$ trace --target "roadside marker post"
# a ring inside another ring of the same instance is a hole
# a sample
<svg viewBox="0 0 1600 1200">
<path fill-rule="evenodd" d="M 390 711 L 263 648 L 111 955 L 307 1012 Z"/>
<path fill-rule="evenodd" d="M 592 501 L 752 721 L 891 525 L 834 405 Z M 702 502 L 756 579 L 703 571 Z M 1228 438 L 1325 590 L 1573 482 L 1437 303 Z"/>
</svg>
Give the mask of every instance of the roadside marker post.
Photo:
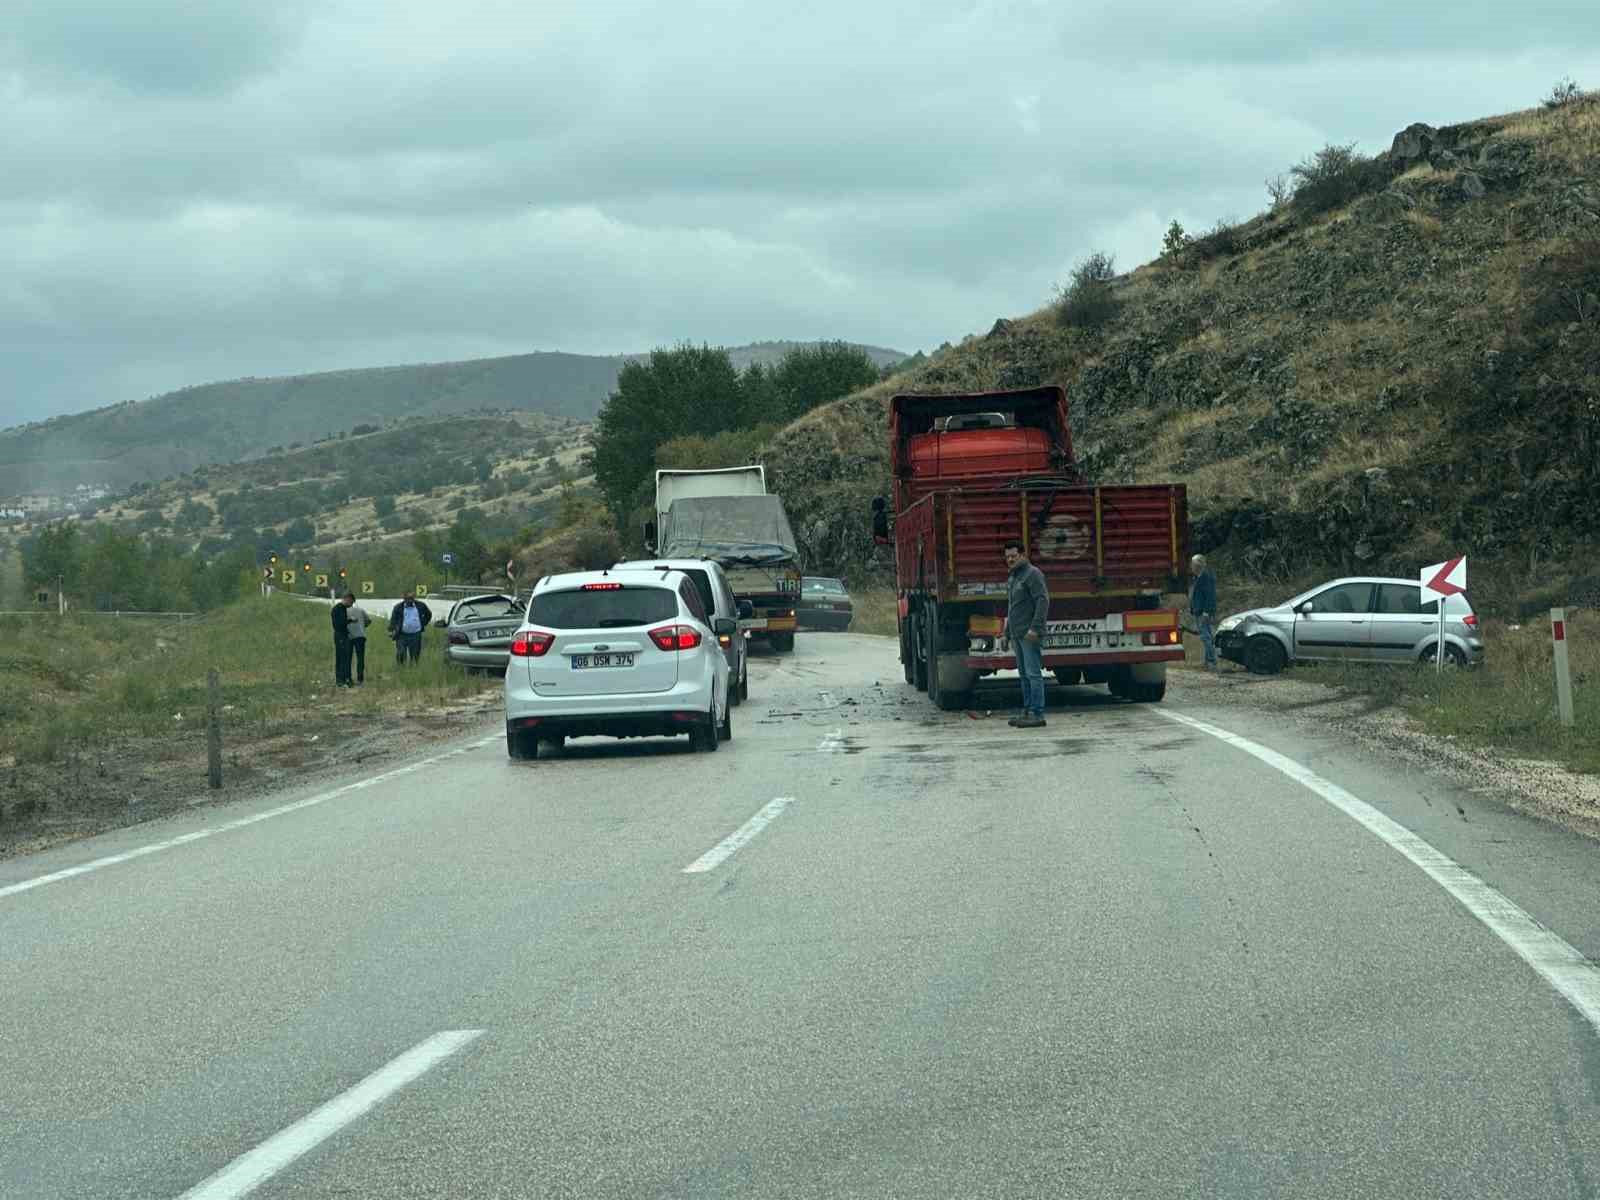
<svg viewBox="0 0 1600 1200">
<path fill-rule="evenodd" d="M 1432 598 L 1438 601 L 1438 623 L 1436 647 L 1436 673 L 1441 672 L 1445 653 L 1445 628 L 1447 599 L 1450 595 L 1464 594 L 1467 588 L 1467 565 L 1465 556 L 1459 556 L 1422 569 L 1419 578 L 1421 586 L 1421 600 L 1425 605 Z"/>
<path fill-rule="evenodd" d="M 1560 723 L 1570 729 L 1574 723 L 1571 681 L 1566 632 L 1567 628 L 1565 608 L 1554 608 L 1550 610 L 1558 708 Z"/>
</svg>

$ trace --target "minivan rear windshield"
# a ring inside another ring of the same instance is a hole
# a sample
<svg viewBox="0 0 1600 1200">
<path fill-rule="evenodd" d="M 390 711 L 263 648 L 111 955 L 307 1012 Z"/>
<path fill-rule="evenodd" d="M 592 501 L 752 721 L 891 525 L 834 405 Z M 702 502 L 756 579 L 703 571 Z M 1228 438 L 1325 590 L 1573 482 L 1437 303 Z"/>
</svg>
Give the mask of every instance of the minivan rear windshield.
<svg viewBox="0 0 1600 1200">
<path fill-rule="evenodd" d="M 576 589 L 546 592 L 532 597 L 528 617 L 529 623 L 549 629 L 580 629 L 642 626 L 670 619 L 677 615 L 677 596 L 673 590 L 655 586 L 625 586 L 602 590 Z"/>
</svg>

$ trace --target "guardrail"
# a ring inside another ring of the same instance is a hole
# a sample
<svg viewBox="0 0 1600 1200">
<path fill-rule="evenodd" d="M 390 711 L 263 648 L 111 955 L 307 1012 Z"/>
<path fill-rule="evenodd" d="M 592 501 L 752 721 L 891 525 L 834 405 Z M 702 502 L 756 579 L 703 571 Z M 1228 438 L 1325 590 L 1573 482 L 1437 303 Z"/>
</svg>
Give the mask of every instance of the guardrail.
<svg viewBox="0 0 1600 1200">
<path fill-rule="evenodd" d="M 197 612 L 175 612 L 132 610 L 97 610 L 73 609 L 66 615 L 80 616 L 139 617 L 162 617 L 184 619 L 199 616 Z M 59 619 L 62 615 L 52 610 L 29 609 L 25 610 L 0 610 L 0 616 L 23 615 L 46 616 Z"/>
</svg>

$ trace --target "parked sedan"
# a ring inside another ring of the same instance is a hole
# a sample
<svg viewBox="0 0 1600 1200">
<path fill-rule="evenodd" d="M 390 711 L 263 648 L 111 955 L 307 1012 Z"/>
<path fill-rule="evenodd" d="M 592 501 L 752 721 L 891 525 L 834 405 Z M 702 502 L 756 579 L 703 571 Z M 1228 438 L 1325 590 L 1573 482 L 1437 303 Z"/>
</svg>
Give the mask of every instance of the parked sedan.
<svg viewBox="0 0 1600 1200">
<path fill-rule="evenodd" d="M 853 603 L 842 580 L 824 577 L 803 577 L 797 609 L 797 620 L 799 625 L 813 629 L 843 631 L 848 629 L 853 616 Z"/>
<path fill-rule="evenodd" d="M 473 671 L 504 672 L 509 661 L 511 640 L 523 619 L 524 604 L 514 597 L 498 592 L 461 598 L 452 608 L 446 622 L 446 661 Z"/>
<path fill-rule="evenodd" d="M 1423 602 L 1417 579 L 1361 577 L 1338 579 L 1319 585 L 1277 606 L 1231 615 L 1216 625 L 1217 653 L 1259 674 L 1271 674 L 1296 661 L 1348 661 L 1410 663 L 1434 661 L 1439 639 L 1438 601 Z M 1466 595 L 1452 595 L 1445 604 L 1444 649 L 1446 663 L 1455 666 L 1477 665 L 1482 661 L 1484 649 L 1477 617 Z"/>
</svg>

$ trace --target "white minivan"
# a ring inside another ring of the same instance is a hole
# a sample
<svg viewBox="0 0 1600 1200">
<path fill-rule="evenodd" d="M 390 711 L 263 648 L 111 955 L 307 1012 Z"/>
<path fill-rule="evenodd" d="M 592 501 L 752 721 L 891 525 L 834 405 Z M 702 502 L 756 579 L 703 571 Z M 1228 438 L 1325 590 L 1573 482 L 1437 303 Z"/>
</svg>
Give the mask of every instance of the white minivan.
<svg viewBox="0 0 1600 1200">
<path fill-rule="evenodd" d="M 712 751 L 732 736 L 729 698 L 730 670 L 718 637 L 736 634 L 736 622 L 708 614 L 695 583 L 682 572 L 592 571 L 547 576 L 534 587 L 524 620 L 512 638 L 504 685 L 507 750 L 512 759 L 536 759 L 540 743 L 557 750 L 567 738 L 590 736 L 631 737 L 687 735 L 695 750 Z"/>
</svg>

